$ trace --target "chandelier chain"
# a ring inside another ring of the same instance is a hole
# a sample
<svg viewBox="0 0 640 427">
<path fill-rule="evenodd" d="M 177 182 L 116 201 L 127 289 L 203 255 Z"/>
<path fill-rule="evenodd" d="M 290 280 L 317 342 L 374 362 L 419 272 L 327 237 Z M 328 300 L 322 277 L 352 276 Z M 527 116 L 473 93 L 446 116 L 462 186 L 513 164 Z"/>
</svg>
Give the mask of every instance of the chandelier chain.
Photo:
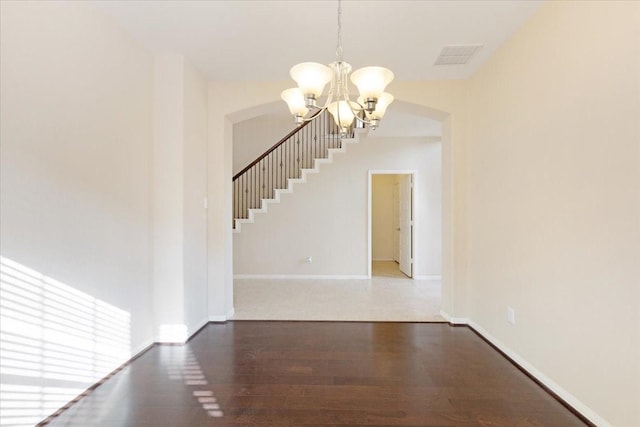
<svg viewBox="0 0 640 427">
<path fill-rule="evenodd" d="M 338 30 L 337 35 L 336 56 L 337 62 L 342 62 L 343 58 L 342 35 L 342 13 L 341 0 L 338 0 L 337 28 Z"/>
</svg>

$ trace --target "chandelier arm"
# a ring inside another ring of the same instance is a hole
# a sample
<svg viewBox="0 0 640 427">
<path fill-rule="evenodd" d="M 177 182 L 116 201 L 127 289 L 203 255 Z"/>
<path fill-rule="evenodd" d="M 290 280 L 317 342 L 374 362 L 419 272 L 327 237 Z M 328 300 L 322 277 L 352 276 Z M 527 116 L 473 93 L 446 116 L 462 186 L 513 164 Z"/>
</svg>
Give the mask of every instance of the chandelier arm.
<svg viewBox="0 0 640 427">
<path fill-rule="evenodd" d="M 348 84 L 349 86 L 349 81 L 348 76 L 352 68 L 342 67 L 340 69 L 340 81 L 341 83 L 340 88 L 342 92 L 341 94 L 342 98 L 346 103 L 349 109 L 355 118 L 357 114 L 354 110 L 350 100 L 349 91 Z"/>
<path fill-rule="evenodd" d="M 365 118 L 363 118 L 359 117 L 356 113 L 355 118 L 356 120 L 361 123 L 367 124 L 371 124 L 372 122 L 372 121 Z"/>
<path fill-rule="evenodd" d="M 330 103 L 332 102 L 336 91 L 335 72 L 332 78 L 329 90 L 327 96 L 326 100 L 323 107 L 320 108 L 324 109 L 327 109 Z M 339 96 L 336 97 L 339 98 Z"/>
<path fill-rule="evenodd" d="M 342 96 L 357 121 L 366 124 L 370 124 L 373 122 L 364 118 L 359 117 L 359 114 L 365 110 L 364 106 L 363 106 L 358 103 L 354 101 L 357 105 L 361 107 L 360 109 L 354 109 L 353 105 L 348 92 L 348 74 L 345 69 L 343 73 L 343 78 L 342 81 L 346 82 L 342 86 L 343 91 Z"/>
<path fill-rule="evenodd" d="M 322 112 L 326 110 L 326 107 L 314 107 L 318 110 L 311 116 L 306 118 L 305 117 L 301 118 L 301 120 L 300 124 L 312 121 L 316 119 L 320 116 Z"/>
<path fill-rule="evenodd" d="M 359 103 L 355 101 L 353 102 L 359 106 L 361 108 L 356 108 L 355 109 L 351 102 L 352 101 L 348 101 L 349 108 L 350 108 L 356 120 L 362 123 L 367 124 L 371 124 L 371 120 L 366 119 L 366 110 L 364 106 L 363 106 Z M 360 117 L 359 114 L 363 112 L 365 112 L 364 117 Z"/>
<path fill-rule="evenodd" d="M 348 73 L 346 68 L 342 68 L 341 70 L 341 74 L 340 78 L 342 83 L 341 88 L 343 92 L 342 95 L 343 99 L 346 101 L 350 108 L 351 108 L 350 99 L 348 91 Z"/>
<path fill-rule="evenodd" d="M 350 102 L 347 85 L 348 85 L 347 75 L 348 75 L 347 71 L 345 67 L 340 67 L 339 71 L 339 88 L 340 92 L 338 98 L 346 102 L 350 108 Z"/>
</svg>

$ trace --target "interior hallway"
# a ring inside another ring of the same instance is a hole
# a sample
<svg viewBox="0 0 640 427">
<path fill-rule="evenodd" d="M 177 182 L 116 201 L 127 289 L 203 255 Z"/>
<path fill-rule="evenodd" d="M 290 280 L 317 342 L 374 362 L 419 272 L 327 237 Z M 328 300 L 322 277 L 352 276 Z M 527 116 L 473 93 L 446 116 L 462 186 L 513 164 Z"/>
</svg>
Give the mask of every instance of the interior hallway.
<svg viewBox="0 0 640 427">
<path fill-rule="evenodd" d="M 410 280 L 411 278 L 409 277 L 401 271 L 397 262 L 393 261 L 372 261 L 372 277 L 382 277 L 402 279 L 406 279 Z"/>
<path fill-rule="evenodd" d="M 242 279 L 234 279 L 234 301 L 235 311 L 234 320 L 281 320 L 368 321 L 437 322 L 445 321 L 440 315 L 441 282 L 437 280 L 412 280 L 400 272 L 395 262 L 374 262 L 372 270 L 373 274 L 371 279 Z"/>
</svg>

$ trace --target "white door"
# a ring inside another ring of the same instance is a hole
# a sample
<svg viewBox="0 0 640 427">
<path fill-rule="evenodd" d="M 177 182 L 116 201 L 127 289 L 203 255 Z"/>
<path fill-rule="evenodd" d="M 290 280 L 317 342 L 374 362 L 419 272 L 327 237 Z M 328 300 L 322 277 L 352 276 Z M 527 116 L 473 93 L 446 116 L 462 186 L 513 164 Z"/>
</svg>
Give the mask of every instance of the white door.
<svg viewBox="0 0 640 427">
<path fill-rule="evenodd" d="M 399 256 L 399 243 L 400 239 L 399 234 L 400 229 L 399 216 L 399 208 L 400 204 L 399 197 L 399 177 L 402 175 L 393 175 L 393 194 L 392 203 L 393 208 L 392 212 L 393 234 L 393 260 L 398 263 L 400 259 Z"/>
<path fill-rule="evenodd" d="M 412 188 L 412 174 L 400 175 L 399 184 L 399 256 L 399 266 L 401 271 L 409 277 L 412 277 Z"/>
</svg>

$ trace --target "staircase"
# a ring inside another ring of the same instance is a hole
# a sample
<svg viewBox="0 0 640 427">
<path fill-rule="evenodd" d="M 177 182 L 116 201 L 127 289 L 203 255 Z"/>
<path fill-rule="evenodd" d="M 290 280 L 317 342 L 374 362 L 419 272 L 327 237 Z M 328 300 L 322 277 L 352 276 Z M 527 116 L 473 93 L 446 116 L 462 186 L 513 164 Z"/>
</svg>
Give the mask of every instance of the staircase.
<svg viewBox="0 0 640 427">
<path fill-rule="evenodd" d="M 305 182 L 308 174 L 317 173 L 321 163 L 331 163 L 334 153 L 344 151 L 344 143 L 354 140 L 355 132 L 351 127 L 344 136 L 339 134 L 339 129 L 327 111 L 321 111 L 315 114 L 315 119 L 304 123 L 292 131 L 233 177 L 233 233 L 240 233 L 242 223 L 253 223 L 255 213 L 266 212 L 269 203 L 279 203 L 281 194 L 292 192 L 294 184 Z"/>
</svg>

